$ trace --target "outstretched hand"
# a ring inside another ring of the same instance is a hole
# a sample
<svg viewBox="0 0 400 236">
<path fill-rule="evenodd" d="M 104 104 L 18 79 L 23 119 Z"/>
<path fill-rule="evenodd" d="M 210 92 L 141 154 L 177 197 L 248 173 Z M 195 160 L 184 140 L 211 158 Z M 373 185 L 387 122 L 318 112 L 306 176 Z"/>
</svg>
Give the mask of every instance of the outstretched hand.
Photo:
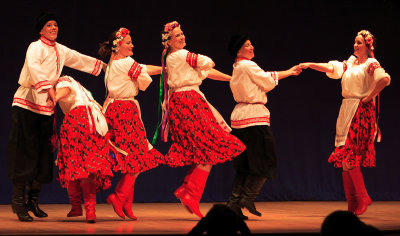
<svg viewBox="0 0 400 236">
<path fill-rule="evenodd" d="M 298 66 L 302 69 L 308 69 L 310 67 L 310 63 L 300 63 Z"/>
<path fill-rule="evenodd" d="M 299 65 L 296 65 L 289 69 L 291 71 L 291 75 L 297 76 L 298 75 L 302 72 L 302 67 L 301 69 Z"/>
</svg>

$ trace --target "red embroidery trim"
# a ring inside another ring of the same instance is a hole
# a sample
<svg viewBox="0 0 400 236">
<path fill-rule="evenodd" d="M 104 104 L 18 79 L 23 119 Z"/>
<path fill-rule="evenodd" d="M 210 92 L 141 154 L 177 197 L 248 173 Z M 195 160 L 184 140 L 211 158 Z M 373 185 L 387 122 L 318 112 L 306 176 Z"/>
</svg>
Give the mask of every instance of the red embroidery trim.
<svg viewBox="0 0 400 236">
<path fill-rule="evenodd" d="M 186 59 L 186 61 L 192 68 L 196 68 L 197 66 L 197 64 L 198 54 L 193 53 L 189 52 L 188 53 Z"/>
<path fill-rule="evenodd" d="M 45 81 L 40 81 L 34 85 L 36 90 L 38 90 L 43 87 L 47 86 L 51 86 L 50 82 L 47 80 L 43 80 Z"/>
<path fill-rule="evenodd" d="M 27 100 L 19 98 L 14 98 L 13 101 L 13 103 L 17 103 L 28 107 L 34 110 L 45 112 L 50 112 L 51 114 L 54 110 L 46 106 L 42 106 L 31 102 Z"/>
<path fill-rule="evenodd" d="M 142 68 L 139 64 L 140 63 L 134 62 L 131 67 L 128 73 L 129 77 L 133 80 L 137 80 L 137 79 L 141 72 Z"/>
<path fill-rule="evenodd" d="M 54 49 L 56 53 L 57 61 L 56 59 L 57 65 L 57 76 L 60 70 L 60 60 L 59 53 L 56 46 L 56 41 L 52 41 L 48 39 L 43 36 L 41 36 L 40 40 L 45 44 L 49 46 L 55 47 L 54 48 Z"/>
<path fill-rule="evenodd" d="M 347 69 L 347 61 L 344 61 L 343 64 L 343 74 Z"/>
<path fill-rule="evenodd" d="M 374 62 L 369 65 L 367 70 L 368 74 L 371 74 L 369 75 L 373 76 L 374 72 L 376 69 L 381 67 L 379 63 L 378 62 Z"/>
<path fill-rule="evenodd" d="M 90 74 L 96 75 L 97 75 L 97 74 L 99 71 L 102 64 L 102 61 L 98 60 L 97 59 L 93 72 Z"/>
<path fill-rule="evenodd" d="M 269 124 L 270 122 L 270 118 L 268 117 L 257 117 L 255 118 L 251 118 L 240 120 L 231 120 L 231 125 L 234 126 L 239 126 L 246 125 L 250 124 L 257 123 L 265 122 Z"/>
</svg>

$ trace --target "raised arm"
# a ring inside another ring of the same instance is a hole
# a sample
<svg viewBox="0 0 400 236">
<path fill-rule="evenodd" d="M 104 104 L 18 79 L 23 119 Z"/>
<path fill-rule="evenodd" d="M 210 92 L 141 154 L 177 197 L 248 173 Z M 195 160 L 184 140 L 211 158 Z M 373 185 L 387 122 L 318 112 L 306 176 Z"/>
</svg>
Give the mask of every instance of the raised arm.
<svg viewBox="0 0 400 236">
<path fill-rule="evenodd" d="M 146 65 L 147 71 L 148 74 L 150 75 L 154 75 L 161 74 L 162 68 L 163 67 L 151 65 Z"/>
<path fill-rule="evenodd" d="M 207 77 L 214 80 L 225 81 L 229 81 L 231 80 L 231 76 L 221 72 L 215 69 L 210 69 L 209 73 Z"/>
<path fill-rule="evenodd" d="M 278 80 L 291 76 L 296 76 L 300 74 L 302 70 L 299 65 L 296 65 L 289 69 L 284 71 L 280 71 L 276 72 L 278 73 Z"/>
<path fill-rule="evenodd" d="M 320 63 L 308 62 L 306 63 L 300 63 L 299 66 L 301 69 L 305 69 L 309 68 L 322 72 L 329 73 L 333 73 L 334 71 L 333 65 L 328 63 Z"/>
</svg>

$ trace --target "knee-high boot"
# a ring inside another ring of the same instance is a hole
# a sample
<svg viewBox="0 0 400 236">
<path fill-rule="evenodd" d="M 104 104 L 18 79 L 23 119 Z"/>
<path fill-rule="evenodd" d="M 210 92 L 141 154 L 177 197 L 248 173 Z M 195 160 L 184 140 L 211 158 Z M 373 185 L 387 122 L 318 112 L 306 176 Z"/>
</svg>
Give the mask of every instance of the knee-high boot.
<svg viewBox="0 0 400 236">
<path fill-rule="evenodd" d="M 125 215 L 123 211 L 123 207 L 129 196 L 134 182 L 136 178 L 134 175 L 128 174 L 123 174 L 118 184 L 115 189 L 115 192 L 109 195 L 107 199 L 107 203 L 113 205 L 113 208 L 117 215 L 125 219 Z"/>
<path fill-rule="evenodd" d="M 243 208 L 244 207 L 249 210 L 249 212 L 257 216 L 263 215 L 259 212 L 258 212 L 254 204 L 254 202 L 259 193 L 263 186 L 267 178 L 261 177 L 248 175 L 243 186 L 242 195 L 240 202 L 240 206 Z"/>
<path fill-rule="evenodd" d="M 82 179 L 81 181 L 81 185 L 84 201 L 84 205 L 86 213 L 86 222 L 89 223 L 95 223 L 96 221 L 96 212 L 95 208 L 96 204 L 96 185 L 92 178 L 88 178 L 86 179 Z"/>
<path fill-rule="evenodd" d="M 353 169 L 348 171 L 352 182 L 354 187 L 355 194 L 355 198 L 357 202 L 357 206 L 354 212 L 354 214 L 359 215 L 364 214 L 367 209 L 368 205 L 370 204 L 368 195 L 366 190 L 364 181 L 360 167 L 357 167 Z"/>
<path fill-rule="evenodd" d="M 133 220 L 137 220 L 137 218 L 134 214 L 132 210 L 132 205 L 134 193 L 135 182 L 136 178 L 134 178 L 132 184 L 129 195 L 125 203 L 122 208 L 124 214 L 128 217 Z"/>
<path fill-rule="evenodd" d="M 348 211 L 354 213 L 357 207 L 357 201 L 355 197 L 355 193 L 353 183 L 350 177 L 350 175 L 348 171 L 342 171 L 342 176 L 345 194 L 347 200 L 348 206 Z"/>
<path fill-rule="evenodd" d="M 194 169 L 195 167 L 196 169 L 196 165 L 193 165 L 189 170 L 184 179 L 184 181 L 182 185 L 177 189 L 176 189 L 174 193 L 177 198 L 180 199 L 183 197 L 185 190 L 186 192 L 186 187 L 188 180 L 192 174 Z"/>
<path fill-rule="evenodd" d="M 71 205 L 71 209 L 69 213 L 68 212 L 67 217 L 71 217 L 82 216 L 82 207 L 81 194 L 82 192 L 80 184 L 80 180 L 73 180 L 75 181 L 70 181 L 67 188 L 68 194 L 70 201 Z"/>
<path fill-rule="evenodd" d="M 237 174 L 234 179 L 233 184 L 232 190 L 231 194 L 227 203 L 228 208 L 229 207 L 238 215 L 243 219 L 247 221 L 248 217 L 244 215 L 241 209 L 240 205 L 240 201 L 242 193 L 242 185 L 244 184 L 245 180 L 246 177 L 242 175 Z"/>
<path fill-rule="evenodd" d="M 33 221 L 33 219 L 29 214 L 25 206 L 24 193 L 25 187 L 25 183 L 23 182 L 14 181 L 13 184 L 12 206 L 12 208 L 13 212 L 17 214 L 17 216 L 20 221 L 29 222 Z"/>
<path fill-rule="evenodd" d="M 194 213 L 201 218 L 203 217 L 203 216 L 199 209 L 199 203 L 203 193 L 205 186 L 209 173 L 209 172 L 201 169 L 197 167 L 195 167 L 191 175 L 188 179 L 186 186 L 186 190 L 184 193 L 182 198 L 180 199 L 183 205 L 190 211 Z"/>
<path fill-rule="evenodd" d="M 26 206 L 27 210 L 33 212 L 33 214 L 37 217 L 41 218 L 48 217 L 47 213 L 40 209 L 38 205 L 39 197 L 41 190 L 41 183 L 38 182 L 34 180 L 27 185 L 27 191 Z"/>
</svg>

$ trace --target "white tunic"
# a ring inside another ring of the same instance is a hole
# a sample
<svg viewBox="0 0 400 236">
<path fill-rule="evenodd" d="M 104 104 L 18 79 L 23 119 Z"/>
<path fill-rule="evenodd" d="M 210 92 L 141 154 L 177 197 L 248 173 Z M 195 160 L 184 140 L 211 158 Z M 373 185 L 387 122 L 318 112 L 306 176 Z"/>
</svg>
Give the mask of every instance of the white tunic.
<svg viewBox="0 0 400 236">
<path fill-rule="evenodd" d="M 268 100 L 267 97 L 267 92 L 275 88 L 278 84 L 278 76 L 277 72 L 267 72 L 263 70 L 254 62 L 250 60 L 241 60 L 233 64 L 233 69 L 232 78 L 230 82 L 230 86 L 235 100 L 238 103 L 235 107 L 231 115 L 231 124 L 232 128 L 242 128 L 259 125 L 270 125 L 270 112 L 265 106 Z"/>
<path fill-rule="evenodd" d="M 169 96 L 170 97 L 172 93 L 176 92 L 193 90 L 200 94 L 208 104 L 212 112 L 218 123 L 226 132 L 230 132 L 231 130 L 220 114 L 207 100 L 204 95 L 200 90 L 199 87 L 204 79 L 208 76 L 209 70 L 213 69 L 214 63 L 209 57 L 199 54 L 192 53 L 185 49 L 181 49 L 172 53 L 167 56 L 166 63 L 168 72 L 168 76 Z"/>
<path fill-rule="evenodd" d="M 95 75 L 99 75 L 101 71 L 102 61 L 96 59 L 79 53 L 78 52 L 58 43 L 52 42 L 43 37 L 37 41 L 32 42 L 28 48 L 24 65 L 20 74 L 19 82 L 20 86 L 14 96 L 12 106 L 18 106 L 39 114 L 48 115 L 52 115 L 54 112 L 53 108 L 47 107 L 46 102 L 47 96 L 47 89 L 51 88 L 57 81 L 62 71 L 62 68 L 65 66 Z"/>
<path fill-rule="evenodd" d="M 369 95 L 375 87 L 376 83 L 383 78 L 391 78 L 380 65 L 378 61 L 374 58 L 368 58 L 368 60 L 362 64 L 356 64 L 356 56 L 352 56 L 346 61 L 341 62 L 337 61 L 330 61 L 329 64 L 333 65 L 334 71 L 331 73 L 326 73 L 329 78 L 338 79 L 342 78 L 341 84 L 342 88 L 342 94 L 343 98 L 337 121 L 336 130 L 335 147 L 344 145 L 347 137 L 351 122 L 361 99 Z"/>
<path fill-rule="evenodd" d="M 72 77 L 66 76 L 62 76 L 64 77 L 60 77 L 56 85 L 56 89 L 66 88 L 66 87 L 70 89 L 70 93 L 65 97 L 59 100 L 59 104 L 64 114 L 66 114 L 70 111 L 76 107 L 81 106 L 85 106 L 87 108 L 88 116 L 89 117 L 89 111 L 91 111 L 91 115 L 93 116 L 96 130 L 100 135 L 105 136 L 108 130 L 108 127 L 106 119 L 101 111 L 101 106 L 96 102 L 92 96 L 92 94 L 76 81 Z M 92 121 L 90 118 L 88 121 L 90 125 L 92 125 Z"/>
</svg>

